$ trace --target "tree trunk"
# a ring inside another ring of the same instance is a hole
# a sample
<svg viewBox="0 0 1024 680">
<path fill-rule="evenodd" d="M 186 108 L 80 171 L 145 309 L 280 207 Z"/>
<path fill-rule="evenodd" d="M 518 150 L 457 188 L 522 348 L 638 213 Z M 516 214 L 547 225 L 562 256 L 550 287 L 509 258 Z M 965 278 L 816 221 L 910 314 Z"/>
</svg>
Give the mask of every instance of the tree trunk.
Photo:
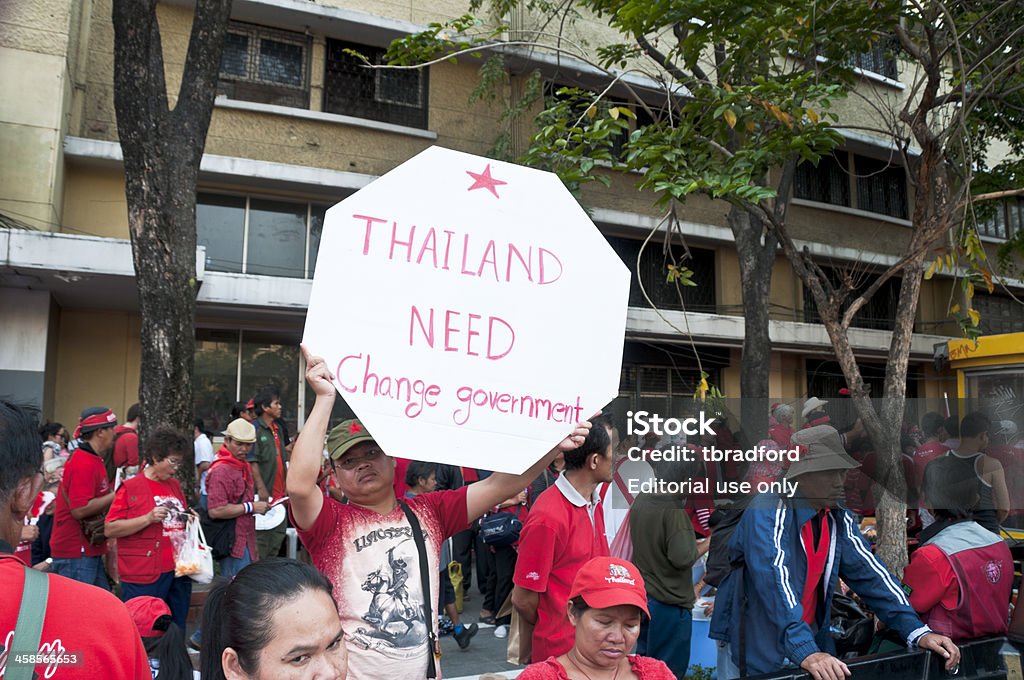
<svg viewBox="0 0 1024 680">
<path fill-rule="evenodd" d="M 139 399 L 141 412 L 140 437 L 143 449 L 148 433 L 163 423 L 191 435 L 193 414 L 194 321 L 197 286 L 195 266 L 196 247 L 195 198 L 200 162 L 212 113 L 224 39 L 231 6 L 231 0 L 197 0 L 181 88 L 173 110 L 168 105 L 161 40 L 156 15 L 156 0 L 114 0 L 112 14 L 114 33 L 114 100 L 120 141 L 123 154 L 128 218 L 141 315 L 141 357 Z M 194 484 L 191 446 L 179 474 L 188 492 Z"/>
<path fill-rule="evenodd" d="M 141 361 L 139 401 L 142 412 L 140 438 L 144 439 L 157 425 L 166 424 L 190 433 L 193 416 L 192 376 L 194 361 L 194 322 L 197 287 L 195 265 L 196 238 L 194 202 L 198 168 L 189 168 L 177 159 L 174 149 L 162 149 L 163 155 L 154 159 L 143 159 L 142 167 L 128 174 L 126 183 L 129 211 L 129 220 L 141 315 Z"/>
<path fill-rule="evenodd" d="M 741 363 L 740 394 L 741 398 L 742 445 L 749 446 L 768 436 L 769 378 L 771 366 L 771 342 L 769 330 L 769 300 L 772 272 L 775 258 L 777 241 L 773 231 L 766 230 L 760 219 L 745 210 L 733 206 L 727 218 L 734 235 L 739 263 L 745 329 Z"/>
<path fill-rule="evenodd" d="M 900 440 L 905 408 L 907 375 L 912 336 L 923 276 L 923 257 L 904 268 L 886 372 L 881 414 L 886 446 L 882 449 L 876 446 L 876 459 L 879 477 L 875 486 L 876 511 L 879 523 L 877 554 L 892 573 L 900 579 L 908 560 L 906 540 L 907 484 L 903 471 Z"/>
</svg>

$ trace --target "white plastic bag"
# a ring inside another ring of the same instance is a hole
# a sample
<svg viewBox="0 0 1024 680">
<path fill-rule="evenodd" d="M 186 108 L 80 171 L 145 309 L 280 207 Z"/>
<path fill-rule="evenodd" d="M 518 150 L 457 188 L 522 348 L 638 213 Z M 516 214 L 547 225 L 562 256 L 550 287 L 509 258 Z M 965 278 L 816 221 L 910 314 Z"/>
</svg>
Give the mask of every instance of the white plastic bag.
<svg viewBox="0 0 1024 680">
<path fill-rule="evenodd" d="M 184 534 L 184 539 L 175 554 L 175 577 L 187 575 L 198 583 L 211 583 L 213 576 L 213 563 L 212 552 L 206 541 L 199 519 L 191 514 L 187 522 Z"/>
</svg>

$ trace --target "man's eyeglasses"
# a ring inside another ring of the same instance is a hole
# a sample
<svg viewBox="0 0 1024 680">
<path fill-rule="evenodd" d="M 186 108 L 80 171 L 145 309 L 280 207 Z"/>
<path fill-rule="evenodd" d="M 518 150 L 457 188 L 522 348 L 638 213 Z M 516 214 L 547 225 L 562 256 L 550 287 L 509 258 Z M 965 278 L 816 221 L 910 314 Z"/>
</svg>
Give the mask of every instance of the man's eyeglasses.
<svg viewBox="0 0 1024 680">
<path fill-rule="evenodd" d="M 365 461 L 370 463 L 385 454 L 380 449 L 374 448 L 370 448 L 364 455 L 357 457 L 350 457 L 338 462 L 337 465 L 345 470 L 354 470 Z"/>
<path fill-rule="evenodd" d="M 183 463 L 183 459 L 178 459 L 168 458 L 164 460 L 174 468 L 177 469 L 181 467 Z"/>
</svg>

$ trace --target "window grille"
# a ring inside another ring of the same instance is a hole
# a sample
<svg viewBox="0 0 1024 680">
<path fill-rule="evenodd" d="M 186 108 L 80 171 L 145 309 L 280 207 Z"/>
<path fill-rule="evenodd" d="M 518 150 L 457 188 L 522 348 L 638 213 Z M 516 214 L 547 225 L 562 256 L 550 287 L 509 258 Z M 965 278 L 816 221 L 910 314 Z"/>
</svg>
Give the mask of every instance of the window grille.
<svg viewBox="0 0 1024 680">
<path fill-rule="evenodd" d="M 840 390 L 849 387 L 839 364 L 831 360 L 807 359 L 805 365 L 807 380 L 807 396 L 816 396 L 829 402 L 823 409 L 831 418 L 833 426 L 844 429 L 854 424 L 858 416 L 850 399 L 840 398 Z M 885 364 L 857 362 L 862 378 L 875 405 L 879 408 L 883 405 L 885 370 Z M 918 367 L 910 366 L 907 371 L 905 420 L 909 422 L 917 422 L 920 415 L 918 411 L 919 382 L 923 377 Z"/>
<path fill-rule="evenodd" d="M 888 161 L 861 156 L 855 156 L 855 168 L 857 188 L 857 205 L 859 209 L 886 215 L 906 220 L 908 213 L 905 169 L 901 166 L 893 164 Z"/>
<path fill-rule="evenodd" d="M 1024 332 L 1024 306 L 1010 297 L 998 295 L 978 294 L 973 299 L 973 307 L 981 314 L 980 327 L 984 335 L 993 334 Z"/>
<path fill-rule="evenodd" d="M 669 373 L 664 367 L 650 367 L 642 366 L 638 367 L 639 379 L 639 390 L 641 394 L 662 395 L 666 395 L 670 393 L 669 380 Z"/>
<path fill-rule="evenodd" d="M 802 162 L 797 166 L 794 178 L 794 196 L 797 198 L 836 205 L 850 206 L 850 183 L 848 167 L 848 154 L 844 151 L 836 151 L 831 155 L 819 159 L 817 167 L 808 162 Z"/>
<path fill-rule="evenodd" d="M 901 279 L 896 276 L 886 281 L 855 315 L 851 325 L 857 328 L 888 330 L 893 329 Z M 821 323 L 821 318 L 809 287 L 804 286 L 804 321 L 810 323 Z M 854 291 L 849 293 L 843 306 L 844 311 L 850 302 L 870 286 L 874 278 L 873 273 L 861 276 L 862 280 Z M 842 279 L 842 273 L 834 268 L 822 267 L 833 286 L 837 286 Z"/>
<path fill-rule="evenodd" d="M 570 123 L 575 123 L 577 119 L 582 117 L 591 106 L 598 93 L 576 86 L 551 81 L 547 81 L 544 86 L 544 96 L 545 106 L 550 108 L 560 102 L 565 101 L 571 105 L 574 118 Z M 654 122 L 648 113 L 640 105 L 633 105 L 629 102 L 616 100 L 606 95 L 596 105 L 597 117 L 607 117 L 611 108 L 620 106 L 632 109 L 637 115 L 636 127 Z M 617 132 L 611 137 L 608 149 L 612 157 L 618 159 L 623 157 L 624 147 L 629 138 L 630 131 L 625 129 Z M 584 127 L 592 121 L 588 118 L 583 118 L 580 125 Z M 564 88 L 570 88 L 569 92 L 558 92 Z M 600 144 L 602 148 L 606 145 Z"/>
<path fill-rule="evenodd" d="M 226 35 L 217 92 L 233 99 L 308 109 L 309 93 L 309 39 L 301 34 L 231 21 Z"/>
<path fill-rule="evenodd" d="M 370 69 L 362 60 L 344 51 L 353 50 L 365 56 L 374 64 L 384 64 L 385 49 L 328 39 L 326 47 L 324 110 L 333 113 L 417 128 L 426 129 L 428 121 L 428 72 L 427 68 L 404 70 Z"/>
<path fill-rule="evenodd" d="M 897 44 L 894 38 L 877 42 L 870 51 L 854 55 L 848 58 L 848 64 L 864 71 L 874 73 L 893 80 L 898 80 L 898 63 L 896 57 Z"/>
<path fill-rule="evenodd" d="M 851 201 L 850 153 L 836 150 L 831 156 L 822 157 L 817 167 L 808 162 L 802 162 L 797 166 L 794 178 L 793 197 L 822 203 L 851 207 L 900 219 L 908 219 L 908 200 L 906 175 L 903 167 L 884 160 L 858 155 L 852 157 L 856 191 L 856 205 Z"/>
<path fill-rule="evenodd" d="M 714 251 L 690 247 L 691 258 L 683 262 L 684 250 L 679 246 L 673 246 L 673 252 L 677 263 L 693 271 L 692 279 L 698 286 L 680 286 L 682 303 L 675 284 L 667 282 L 668 269 L 661 243 L 649 242 L 644 249 L 640 265 L 640 271 L 647 294 L 660 309 L 681 310 L 684 302 L 687 311 L 715 313 L 716 309 Z M 616 237 L 606 237 L 609 243 L 630 270 L 631 278 L 629 300 L 629 306 L 650 308 L 637 282 L 637 255 L 642 244 L 640 240 Z"/>
</svg>

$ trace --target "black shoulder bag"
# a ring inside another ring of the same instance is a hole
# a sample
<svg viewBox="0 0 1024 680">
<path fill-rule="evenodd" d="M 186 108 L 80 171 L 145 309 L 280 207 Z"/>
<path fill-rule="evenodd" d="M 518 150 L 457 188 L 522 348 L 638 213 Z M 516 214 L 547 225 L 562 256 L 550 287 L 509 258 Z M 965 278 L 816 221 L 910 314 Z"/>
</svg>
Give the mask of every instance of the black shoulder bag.
<svg viewBox="0 0 1024 680">
<path fill-rule="evenodd" d="M 211 554 L 214 560 L 220 560 L 230 556 L 235 543 L 237 517 L 226 519 L 213 519 L 207 511 L 197 506 L 196 510 L 199 517 L 203 532 L 211 549 Z M 243 491 L 236 504 L 242 504 L 245 493 L 245 487 L 243 483 Z"/>
<path fill-rule="evenodd" d="M 440 648 L 434 629 L 434 616 L 432 610 L 432 596 L 430 590 L 430 570 L 426 551 L 425 540 L 419 520 L 409 506 L 402 500 L 398 500 L 411 526 L 415 543 L 417 548 L 421 583 L 423 598 L 423 609 L 426 625 L 428 644 L 428 659 L 427 678 L 437 678 L 437 670 L 436 659 L 440 659 Z"/>
</svg>

